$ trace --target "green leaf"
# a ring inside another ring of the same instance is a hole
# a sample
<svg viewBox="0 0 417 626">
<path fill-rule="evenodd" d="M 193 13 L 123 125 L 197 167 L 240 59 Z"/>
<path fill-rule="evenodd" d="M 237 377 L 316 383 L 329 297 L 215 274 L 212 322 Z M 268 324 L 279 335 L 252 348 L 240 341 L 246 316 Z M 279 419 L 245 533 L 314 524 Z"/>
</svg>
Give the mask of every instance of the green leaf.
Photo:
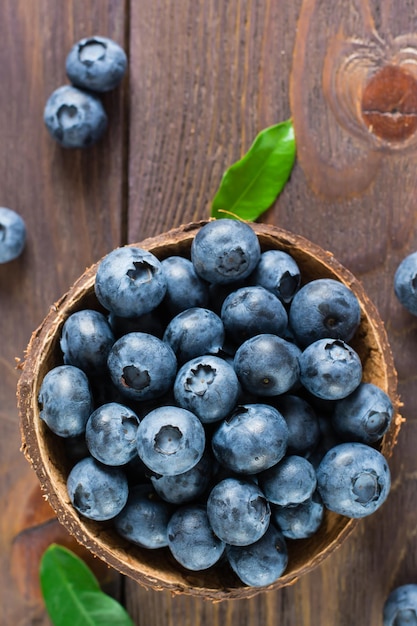
<svg viewBox="0 0 417 626">
<path fill-rule="evenodd" d="M 132 621 L 123 607 L 115 600 L 101 591 L 98 581 L 86 564 L 77 556 L 69 550 L 56 544 L 51 544 L 42 556 L 40 567 L 40 578 L 41 588 L 47 610 L 54 626 L 134 626 Z"/>
<path fill-rule="evenodd" d="M 230 217 L 250 221 L 254 221 L 272 205 L 283 188 L 289 177 L 294 164 L 296 147 L 292 120 L 288 120 L 265 129 L 259 133 L 251 147 L 242 159 L 232 165 L 224 174 L 219 188 L 212 203 L 211 216 L 215 218 L 223 218 Z"/>
</svg>

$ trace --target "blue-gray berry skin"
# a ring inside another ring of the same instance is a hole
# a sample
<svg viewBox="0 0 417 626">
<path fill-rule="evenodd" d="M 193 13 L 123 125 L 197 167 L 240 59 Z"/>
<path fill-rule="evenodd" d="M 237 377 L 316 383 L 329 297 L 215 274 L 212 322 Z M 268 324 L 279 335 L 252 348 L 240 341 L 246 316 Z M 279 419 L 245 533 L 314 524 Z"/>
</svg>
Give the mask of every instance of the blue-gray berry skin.
<svg viewBox="0 0 417 626">
<path fill-rule="evenodd" d="M 198 417 L 185 409 L 173 406 L 164 406 L 155 409 L 146 415 L 140 423 L 137 434 L 137 449 L 139 456 L 148 468 L 158 474 L 170 476 L 181 474 L 189 470 L 197 464 L 203 455 L 205 447 L 205 431 Z"/>
<path fill-rule="evenodd" d="M 92 37 L 84 38 L 74 44 L 69 53 L 66 60 L 66 72 L 69 79 L 73 85 L 82 88 L 97 92 L 106 92 L 115 88 L 121 81 L 125 73 L 127 66 L 127 59 L 126 54 L 121 46 L 114 41 L 108 38 L 100 36 L 94 36 Z"/>
<path fill-rule="evenodd" d="M 392 590 L 385 601 L 383 609 L 383 626 L 417 626 L 417 584 L 408 584 L 399 586 Z"/>
<path fill-rule="evenodd" d="M 167 530 L 169 521 L 173 512 L 172 506 L 160 499 L 149 484 L 139 484 L 130 488 L 129 495 L 126 505 L 114 520 L 114 525 L 117 532 L 125 539 L 137 545 L 150 549 L 156 549 L 168 546 L 168 534 Z"/>
<path fill-rule="evenodd" d="M 209 522 L 205 505 L 189 505 L 176 509 L 168 524 L 168 546 L 175 559 L 185 568 L 192 571 L 200 571 L 205 570 L 216 564 L 224 554 L 225 543 L 214 534 Z"/>
<path fill-rule="evenodd" d="M 374 443 L 380 440 L 387 431 L 392 421 L 393 413 L 393 407 L 390 399 L 384 391 L 372 383 L 361 383 L 353 393 L 336 403 L 332 417 L 332 424 L 338 435 L 345 441 L 357 441 L 368 444 Z"/>
<path fill-rule="evenodd" d="M 86 148 L 96 143 L 103 135 L 107 127 L 107 115 L 99 98 L 93 94 L 69 85 L 64 85 L 55 90 L 49 97 L 46 103 L 44 111 L 44 123 L 51 136 L 64 148 Z"/>
<path fill-rule="evenodd" d="M 7 263 L 19 257 L 23 251 L 26 241 L 26 226 L 22 217 L 14 210 L 4 207 L 0 207 L 0 263 Z"/>
<path fill-rule="evenodd" d="M 302 353 L 298 347 L 282 338 L 272 334 L 261 334 L 246 340 L 238 349 L 234 358 L 234 368 L 243 387 L 249 392 L 263 396 L 275 396 L 291 390 L 299 381 L 299 357 Z"/>
<path fill-rule="evenodd" d="M 210 355 L 204 355 L 193 359 L 184 364 L 177 373 L 174 385 L 174 395 L 177 403 L 182 407 L 195 413 L 203 423 L 217 422 L 229 415 L 236 405 L 240 391 L 239 381 L 233 367 L 226 361 L 218 357 Z"/>
<path fill-rule="evenodd" d="M 101 462 L 107 465 L 118 466 L 124 465 L 131 461 L 137 454 L 136 443 L 136 437 L 139 424 L 139 419 L 135 413 L 127 407 L 115 402 L 111 402 L 103 405 L 96 409 L 90 416 L 87 422 L 85 435 L 87 445 L 92 456 Z"/>
<path fill-rule="evenodd" d="M 178 314 L 171 320 L 166 328 L 163 339 L 172 349 L 177 356 L 178 362 L 182 364 L 198 356 L 218 353 L 223 346 L 224 338 L 224 326 L 219 316 L 209 309 L 198 307 L 192 307 Z"/>
<path fill-rule="evenodd" d="M 324 507 L 320 497 L 316 492 L 310 499 L 297 505 L 283 507 L 276 505 L 271 505 L 271 519 L 281 531 L 286 539 L 292 539 L 292 540 L 309 538 L 317 532 L 321 525 L 324 517 Z"/>
<path fill-rule="evenodd" d="M 70 365 L 62 365 L 54 368 L 47 373 L 42 382 L 38 397 L 39 402 L 41 406 L 40 417 L 55 434 L 62 437 L 74 437 L 83 433 L 88 419 L 93 409 L 93 400 L 89 382 L 85 373 L 80 369 Z"/>
<path fill-rule="evenodd" d="M 150 334 L 137 332 L 124 335 L 113 344 L 108 357 L 108 368 L 113 382 L 117 389 L 127 397 L 136 400 L 147 400 L 157 398 L 169 391 L 175 379 L 177 368 L 176 357 L 169 345 Z"/>
<path fill-rule="evenodd" d="M 270 585 L 280 578 L 285 571 L 288 563 L 288 553 L 285 539 L 282 533 L 271 523 L 267 531 L 259 540 L 248 546 L 226 546 L 226 554 L 230 565 L 242 582 L 248 586 L 261 587 Z"/>
<path fill-rule="evenodd" d="M 61 334 L 60 346 L 63 353 L 64 363 L 78 367 L 90 375 L 97 375 L 105 372 L 107 367 L 107 360 L 109 352 L 115 340 L 112 330 L 105 316 L 100 312 L 88 309 L 84 309 L 73 313 L 68 317 L 63 326 Z"/>
<path fill-rule="evenodd" d="M 103 465 L 91 457 L 87 457 L 76 464 L 72 469 L 67 480 L 67 488 L 69 497 L 75 509 L 83 516 L 96 521 L 103 521 L 112 519 L 122 510 L 128 500 L 128 482 L 124 472 L 121 468 Z"/>
<path fill-rule="evenodd" d="M 317 279 L 306 284 L 299 290 L 292 300 L 289 312 L 289 323 L 299 345 L 304 347 L 320 339 L 327 338 L 340 339 L 347 342 L 352 338 L 359 325 L 361 313 L 359 302 L 352 290 L 340 282 L 333 279 Z"/>
<path fill-rule="evenodd" d="M 188 259 L 178 256 L 171 256 L 161 261 L 163 272 L 165 276 L 167 284 L 167 290 L 164 301 L 164 304 L 173 316 L 191 307 L 206 307 L 208 303 L 209 293 L 209 287 L 207 282 L 202 280 L 196 273 L 192 262 Z"/>
<path fill-rule="evenodd" d="M 121 317 L 132 318 L 141 316 L 155 309 L 162 301 L 165 295 L 167 287 L 160 261 L 149 251 L 136 247 L 125 246 L 114 250 L 104 257 L 98 267 L 95 280 L 95 291 L 97 298 L 102 305 L 112 313 Z"/>
<path fill-rule="evenodd" d="M 396 296 L 400 302 L 408 311 L 414 315 L 417 315 L 417 252 L 413 252 L 403 259 L 397 268 L 394 277 L 394 291 Z"/>
<path fill-rule="evenodd" d="M 269 333 L 281 336 L 285 333 L 288 322 L 288 318 L 285 308 L 279 299 L 263 287 L 259 286 L 250 286 L 240 288 L 227 296 L 221 310 L 221 318 L 223 322 L 227 337 L 239 345 L 248 338 L 263 333 Z"/>
<path fill-rule="evenodd" d="M 337 513 L 354 518 L 361 518 L 369 515 L 376 511 L 385 501 L 389 493 L 391 482 L 389 467 L 383 455 L 375 449 L 365 444 L 354 442 L 347 442 L 338 445 L 328 451 L 317 468 L 317 475 L 318 491 L 326 508 Z"/>
<path fill-rule="evenodd" d="M 215 485 L 208 496 L 207 505 L 207 512 L 209 520 L 215 534 L 227 544 L 243 546 L 253 543 L 262 537 L 268 529 L 270 518 L 270 506 L 261 490 L 252 482 L 231 477 L 223 479 Z"/>
<path fill-rule="evenodd" d="M 169 476 L 156 474 L 151 476 L 151 482 L 157 494 L 164 500 L 173 504 L 184 504 L 196 500 L 202 496 L 208 487 L 216 464 L 211 454 L 207 451 L 205 451 L 199 462 L 189 470 L 181 474 L 173 476 Z"/>
<path fill-rule="evenodd" d="M 259 474 L 258 479 L 259 485 L 269 502 L 282 506 L 291 506 L 299 504 L 309 499 L 313 494 L 316 489 L 317 483 L 316 473 L 314 468 L 310 462 L 305 458 L 297 455 L 289 455 L 282 459 L 279 463 Z"/>
<path fill-rule="evenodd" d="M 191 248 L 191 259 L 198 275 L 208 282 L 218 284 L 225 284 L 234 282 L 248 277 L 256 267 L 260 257 L 260 245 L 256 234 L 247 223 L 229 219 L 221 219 L 209 222 L 200 229 L 193 240 Z"/>
<path fill-rule="evenodd" d="M 212 448 L 215 456 L 219 463 L 237 473 L 246 474 L 256 474 L 273 466 L 281 460 L 286 453 L 288 438 L 288 429 L 284 418 L 274 407 L 264 404 L 247 404 L 242 406 L 238 406 L 231 416 L 223 421 L 212 436 Z"/>
<path fill-rule="evenodd" d="M 340 340 L 328 339 L 321 339 L 309 345 L 302 353 L 299 359 L 300 369 L 300 379 L 305 388 L 314 395 L 325 400 L 338 400 L 351 394 L 361 383 L 362 375 L 362 365 L 359 357 L 352 347 Z"/>
<path fill-rule="evenodd" d="M 267 289 L 280 299 L 284 304 L 289 304 L 300 287 L 301 277 L 300 270 L 296 262 L 288 253 L 278 250 L 269 250 L 262 253 L 258 265 L 250 278 L 252 283 L 260 285 Z"/>
<path fill-rule="evenodd" d="M 303 454 L 312 450 L 318 445 L 321 435 L 319 420 L 315 411 L 311 405 L 304 399 L 298 396 L 291 394 L 285 394 L 274 399 L 274 405 L 283 416 L 286 422 L 289 431 L 288 442 L 288 452 L 295 454 Z"/>
</svg>

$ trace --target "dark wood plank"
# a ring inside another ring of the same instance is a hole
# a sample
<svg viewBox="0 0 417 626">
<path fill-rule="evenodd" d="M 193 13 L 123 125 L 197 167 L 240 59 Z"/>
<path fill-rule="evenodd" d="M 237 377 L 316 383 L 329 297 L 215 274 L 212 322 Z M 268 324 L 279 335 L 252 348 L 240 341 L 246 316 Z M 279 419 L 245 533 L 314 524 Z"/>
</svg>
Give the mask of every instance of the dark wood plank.
<svg viewBox="0 0 417 626">
<path fill-rule="evenodd" d="M 65 537 L 52 523 L 46 528 L 48 513 L 38 506 L 41 499 L 36 478 L 21 454 L 15 394 L 18 372 L 15 368 L 15 357 L 21 358 L 29 337 L 53 303 L 86 267 L 121 242 L 124 199 L 123 167 L 124 163 L 124 89 L 104 97 L 110 120 L 108 132 L 100 145 L 84 152 L 62 150 L 48 135 L 43 123 L 43 108 L 47 98 L 54 89 L 67 82 L 65 74 L 65 58 L 72 44 L 84 35 L 105 34 L 124 45 L 125 29 L 125 1 L 109 0 L 98 4 L 89 0 L 60 3 L 47 0 L 33 2 L 4 0 L 0 9 L 0 72 L 2 88 L 0 92 L 0 133 L 1 141 L 0 180 L 0 205 L 11 207 L 21 213 L 27 224 L 29 241 L 21 259 L 0 267 L 1 314 L 0 319 L 1 352 L 0 363 L 0 505 L 2 512 L 0 540 L 0 590 L 1 620 L 6 626 L 47 623 L 37 584 L 37 568 L 42 548 L 51 540 Z"/>
</svg>

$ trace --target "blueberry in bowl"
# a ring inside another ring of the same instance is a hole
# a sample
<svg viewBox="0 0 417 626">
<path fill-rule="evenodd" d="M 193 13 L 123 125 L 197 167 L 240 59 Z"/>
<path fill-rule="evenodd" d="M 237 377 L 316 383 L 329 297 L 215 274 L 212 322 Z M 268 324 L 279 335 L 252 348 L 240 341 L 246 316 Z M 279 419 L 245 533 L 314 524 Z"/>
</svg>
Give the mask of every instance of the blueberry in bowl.
<svg viewBox="0 0 417 626">
<path fill-rule="evenodd" d="M 146 587 L 218 600 L 251 597 L 261 590 L 282 588 L 313 569 L 345 539 L 364 516 L 383 506 L 389 494 L 389 461 L 401 424 L 395 367 L 384 326 L 359 281 L 330 254 L 304 238 L 272 226 L 223 220 L 188 224 L 117 250 L 87 269 L 49 313 L 31 337 L 18 386 L 22 448 L 61 523 L 96 556 Z M 40 413 L 75 401 L 70 392 L 48 400 L 42 388 L 50 373 L 61 367 L 74 368 L 74 379 L 88 379 L 83 405 L 75 408 L 77 432 L 66 433 L 60 410 L 52 418 L 61 428 L 55 432 Z M 307 316 L 297 310 L 306 286 L 314 281 L 326 281 L 319 290 L 324 298 L 310 307 L 318 312 L 309 331 Z M 79 359 L 79 337 L 68 337 L 72 316 L 81 311 L 97 311 L 91 333 L 83 332 L 83 358 Z M 257 335 L 249 313 L 274 301 L 273 327 L 261 321 Z M 116 496 L 109 503 L 90 487 L 90 477 Z M 199 296 L 188 298 L 182 280 L 199 285 Z M 227 316 L 209 295 L 216 290 L 223 292 Z M 275 478 L 284 468 L 287 482 L 284 494 L 277 491 Z M 335 285 L 340 307 L 334 311 L 326 288 Z M 78 457 L 70 453 L 71 441 L 85 438 L 90 445 L 79 446 Z M 184 258 L 188 263 L 175 262 L 175 272 L 164 270 L 165 259 Z M 358 403 L 369 418 L 359 424 L 352 412 Z M 329 359 L 334 363 L 352 362 L 353 369 L 343 367 L 326 369 Z M 314 407 L 327 404 L 326 427 Z M 96 346 L 101 356 L 93 361 L 87 347 Z M 279 270 L 274 282 L 268 255 Z M 301 472 L 303 489 L 296 488 L 296 473 Z M 348 414 L 348 426 L 344 429 L 340 412 Z M 133 520 L 140 520 L 143 532 L 135 531 Z M 304 338 L 296 339 L 300 319 Z M 343 461 L 352 459 L 350 476 Z M 120 454 L 119 443 L 126 439 L 126 449 Z M 335 368 L 338 379 L 329 378 Z"/>
</svg>

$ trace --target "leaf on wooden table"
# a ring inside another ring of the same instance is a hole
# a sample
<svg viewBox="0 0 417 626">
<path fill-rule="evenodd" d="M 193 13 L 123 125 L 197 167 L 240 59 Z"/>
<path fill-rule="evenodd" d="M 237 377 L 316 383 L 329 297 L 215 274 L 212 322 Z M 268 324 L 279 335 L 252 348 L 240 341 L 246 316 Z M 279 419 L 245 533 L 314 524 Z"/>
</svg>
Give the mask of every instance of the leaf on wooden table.
<svg viewBox="0 0 417 626">
<path fill-rule="evenodd" d="M 272 205 L 283 188 L 289 177 L 294 164 L 296 148 L 293 124 L 291 119 L 265 129 L 259 133 L 251 147 L 242 159 L 233 164 L 224 174 L 219 188 L 212 203 L 211 216 L 215 218 L 234 218 L 249 221 L 254 221 Z"/>
<path fill-rule="evenodd" d="M 123 607 L 114 599 L 101 591 L 98 581 L 90 569 L 82 560 L 69 550 L 56 544 L 51 544 L 43 554 L 40 566 L 40 579 L 42 592 L 46 607 L 54 626 L 134 626 L 132 621 Z"/>
</svg>

